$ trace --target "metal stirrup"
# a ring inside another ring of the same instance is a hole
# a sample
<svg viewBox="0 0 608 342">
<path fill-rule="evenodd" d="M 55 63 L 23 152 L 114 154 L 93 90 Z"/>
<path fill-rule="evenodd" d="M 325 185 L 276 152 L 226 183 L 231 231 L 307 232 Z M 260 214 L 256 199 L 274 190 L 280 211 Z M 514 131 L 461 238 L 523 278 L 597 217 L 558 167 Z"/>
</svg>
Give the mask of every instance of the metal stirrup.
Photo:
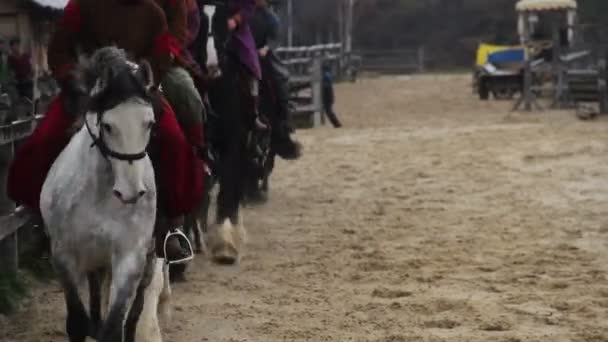
<svg viewBox="0 0 608 342">
<path fill-rule="evenodd" d="M 178 228 L 176 228 L 171 231 L 169 231 L 165 237 L 163 246 L 163 250 L 166 262 L 169 265 L 180 264 L 184 264 L 194 259 L 194 251 L 191 243 L 187 236 Z M 169 260 L 167 253 L 167 248 L 169 237 L 175 236 L 182 239 L 186 241 L 188 248 L 189 252 L 188 256 L 181 259 L 175 260 L 173 261 Z"/>
</svg>

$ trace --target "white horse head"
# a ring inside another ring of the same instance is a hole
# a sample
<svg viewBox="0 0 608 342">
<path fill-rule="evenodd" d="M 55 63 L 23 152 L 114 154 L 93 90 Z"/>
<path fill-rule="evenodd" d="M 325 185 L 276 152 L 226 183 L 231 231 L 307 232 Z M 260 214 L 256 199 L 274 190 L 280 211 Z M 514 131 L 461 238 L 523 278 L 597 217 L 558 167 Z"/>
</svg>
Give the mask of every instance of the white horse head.
<svg viewBox="0 0 608 342">
<path fill-rule="evenodd" d="M 207 18 L 208 26 L 207 38 L 206 53 L 207 58 L 206 62 L 206 66 L 209 73 L 212 77 L 219 77 L 221 74 L 219 63 L 218 52 L 215 43 L 213 25 L 213 19 L 216 13 L 216 5 L 204 5 L 204 13 Z"/>
<path fill-rule="evenodd" d="M 149 191 L 144 181 L 144 173 L 146 165 L 146 149 L 148 145 L 154 123 L 154 113 L 148 93 L 153 84 L 152 71 L 148 63 L 135 64 L 127 62 L 106 67 L 98 74 L 90 95 L 91 99 L 89 109 L 86 115 L 85 122 L 91 137 L 101 153 L 108 160 L 111 166 L 114 182 L 112 191 L 117 199 L 126 204 L 134 204 Z M 104 56 L 98 52 L 95 62 L 97 66 L 108 64 L 101 60 Z"/>
</svg>

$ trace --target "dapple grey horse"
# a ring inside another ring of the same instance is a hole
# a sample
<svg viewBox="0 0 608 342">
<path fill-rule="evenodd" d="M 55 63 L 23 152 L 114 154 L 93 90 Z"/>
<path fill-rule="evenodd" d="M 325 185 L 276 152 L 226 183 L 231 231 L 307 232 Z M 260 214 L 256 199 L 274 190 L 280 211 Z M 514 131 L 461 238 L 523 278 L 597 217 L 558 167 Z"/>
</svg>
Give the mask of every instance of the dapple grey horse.
<svg viewBox="0 0 608 342">
<path fill-rule="evenodd" d="M 51 168 L 41 192 L 41 212 L 51 240 L 53 262 L 63 288 L 68 313 L 66 327 L 70 342 L 83 342 L 88 335 L 104 342 L 133 341 L 138 318 L 144 306 L 142 298 L 147 284 L 151 282 L 157 269 L 153 246 L 153 234 L 156 212 L 156 188 L 152 164 L 146 152 L 155 118 L 149 92 L 153 83 L 151 67 L 145 62 L 136 65 L 128 61 L 124 51 L 111 47 L 98 50 L 86 64 L 81 61 L 80 74 L 83 88 L 90 96 L 82 128 L 74 136 Z M 89 280 L 90 318 L 86 311 L 77 287 L 85 279 Z M 101 301 L 102 283 L 110 281 L 109 302 Z M 102 323 L 101 307 L 107 305 L 107 312 Z"/>
</svg>

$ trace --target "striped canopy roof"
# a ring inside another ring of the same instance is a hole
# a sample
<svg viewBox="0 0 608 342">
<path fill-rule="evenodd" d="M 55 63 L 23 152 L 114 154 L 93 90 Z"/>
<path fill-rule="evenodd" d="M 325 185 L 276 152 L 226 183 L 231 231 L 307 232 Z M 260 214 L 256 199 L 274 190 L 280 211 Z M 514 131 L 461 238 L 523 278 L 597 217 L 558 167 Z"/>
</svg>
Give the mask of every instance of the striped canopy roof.
<svg viewBox="0 0 608 342">
<path fill-rule="evenodd" d="M 577 8 L 577 4 L 576 0 L 520 0 L 516 6 L 517 11 L 523 12 L 530 11 L 538 11 L 561 10 L 568 10 Z"/>
<path fill-rule="evenodd" d="M 47 7 L 51 9 L 62 10 L 64 9 L 67 4 L 68 0 L 31 0 L 31 2 L 41 7 Z"/>
</svg>

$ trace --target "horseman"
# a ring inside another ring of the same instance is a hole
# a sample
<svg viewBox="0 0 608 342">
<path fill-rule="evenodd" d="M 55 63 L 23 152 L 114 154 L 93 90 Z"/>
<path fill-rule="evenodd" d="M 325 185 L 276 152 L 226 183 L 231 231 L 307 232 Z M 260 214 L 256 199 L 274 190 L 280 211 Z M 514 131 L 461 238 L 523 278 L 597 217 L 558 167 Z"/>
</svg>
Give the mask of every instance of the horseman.
<svg viewBox="0 0 608 342">
<path fill-rule="evenodd" d="M 204 147 L 203 138 L 203 128 L 204 108 L 202 99 L 199 90 L 205 89 L 205 80 L 202 70 L 192 57 L 188 49 L 198 34 L 200 23 L 198 16 L 198 7 L 195 0 L 154 0 L 164 12 L 171 37 L 173 63 L 161 81 L 165 95 L 175 111 L 178 121 L 185 130 L 194 147 L 202 151 Z"/>
<path fill-rule="evenodd" d="M 278 44 L 280 24 L 278 17 L 272 10 L 269 5 L 267 0 L 256 0 L 256 10 L 251 21 L 251 26 L 257 50 L 261 61 L 264 80 L 270 83 L 276 98 L 276 106 L 274 116 L 270 118 L 273 124 L 272 145 L 274 151 L 283 158 L 288 159 L 295 159 L 299 154 L 299 147 L 296 142 L 291 140 L 290 134 L 293 130 L 289 124 L 289 91 L 288 87 L 289 73 L 286 67 L 277 56 L 274 51 Z M 268 115 L 271 113 L 264 113 Z"/>
<path fill-rule="evenodd" d="M 251 98 L 249 111 L 252 115 L 253 122 L 256 129 L 263 130 L 267 128 L 264 123 L 260 120 L 258 110 L 259 83 L 261 79 L 262 75 L 260 64 L 250 26 L 250 22 L 255 10 L 255 0 L 202 0 L 203 4 L 207 3 L 220 4 L 211 24 L 215 35 L 216 43 L 215 45 L 221 60 L 226 63 L 226 56 L 235 57 L 238 62 L 240 67 L 238 71 L 241 77 L 241 81 L 248 91 Z M 227 39 L 230 35 L 231 39 Z"/>
<path fill-rule="evenodd" d="M 157 105 L 156 153 L 153 157 L 157 174 L 159 193 L 159 206 L 170 221 L 170 225 L 178 225 L 183 219 L 183 215 L 191 211 L 200 200 L 203 188 L 202 165 L 193 148 L 202 146 L 202 107 L 192 91 L 191 80 L 184 76 L 180 68 L 180 50 L 176 30 L 171 30 L 167 23 L 167 18 L 159 6 L 151 0 L 70 0 L 57 26 L 49 46 L 49 64 L 54 76 L 62 87 L 62 93 L 50 107 L 48 113 L 32 135 L 22 146 L 17 153 L 10 170 L 8 185 L 9 195 L 14 201 L 38 212 L 40 191 L 50 167 L 69 141 L 71 128 L 86 109 L 87 95 L 74 71 L 79 51 L 89 54 L 102 47 L 114 45 L 127 51 L 134 58 L 148 60 L 152 67 L 156 86 L 161 80 L 168 95 L 183 92 L 195 97 L 182 107 L 177 103 L 180 117 L 176 120 L 176 115 L 158 90 L 154 91 Z M 157 240 L 163 239 L 166 231 L 157 231 Z M 166 230 L 170 227 L 158 227 Z"/>
</svg>

